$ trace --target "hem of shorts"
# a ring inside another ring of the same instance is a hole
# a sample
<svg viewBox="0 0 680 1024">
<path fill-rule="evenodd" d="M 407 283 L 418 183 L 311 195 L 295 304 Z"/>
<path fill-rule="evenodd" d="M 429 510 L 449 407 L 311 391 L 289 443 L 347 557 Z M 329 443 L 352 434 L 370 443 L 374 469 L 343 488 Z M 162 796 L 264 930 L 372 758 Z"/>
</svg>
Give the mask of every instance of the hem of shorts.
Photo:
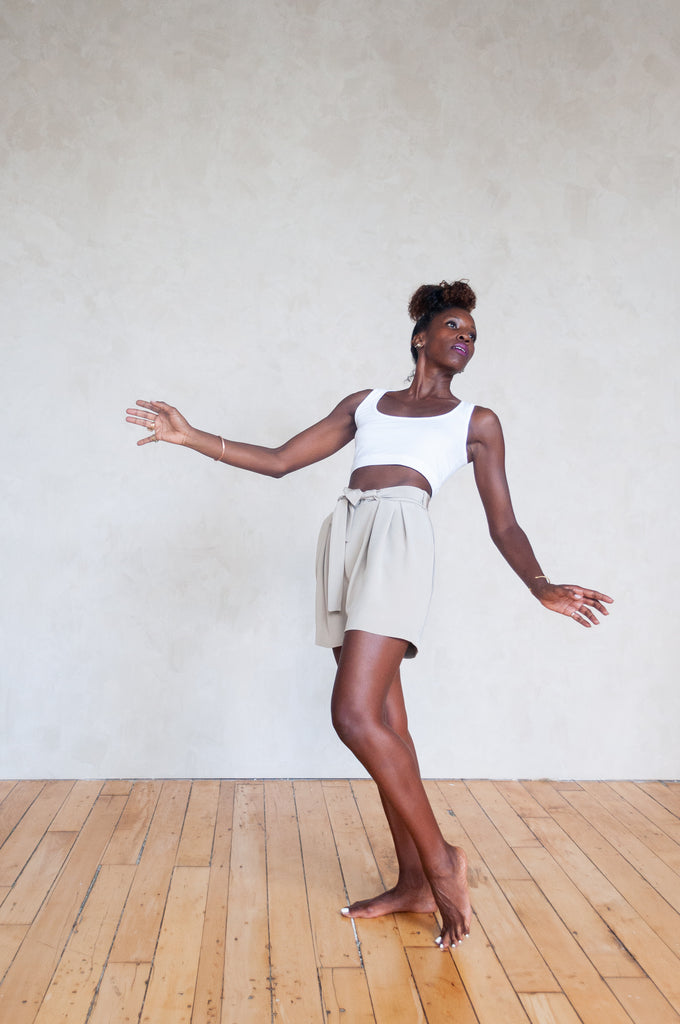
<svg viewBox="0 0 680 1024">
<path fill-rule="evenodd" d="M 395 637 L 394 634 L 381 630 L 376 630 L 367 629 L 362 630 L 376 635 L 388 637 L 396 639 L 402 639 L 407 642 L 408 646 L 403 659 L 411 659 L 415 658 L 419 651 L 419 644 L 407 637 Z M 316 638 L 314 645 L 333 650 L 342 646 L 342 639 L 337 643 L 327 639 L 322 639 Z M 358 629 L 360 627 L 353 627 Z"/>
</svg>

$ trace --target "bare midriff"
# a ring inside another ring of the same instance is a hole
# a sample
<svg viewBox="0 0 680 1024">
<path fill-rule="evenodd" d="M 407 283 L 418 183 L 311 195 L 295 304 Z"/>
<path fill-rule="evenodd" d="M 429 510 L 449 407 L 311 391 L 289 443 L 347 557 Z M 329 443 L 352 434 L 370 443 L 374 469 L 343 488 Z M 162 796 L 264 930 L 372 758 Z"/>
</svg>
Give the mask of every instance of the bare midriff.
<svg viewBox="0 0 680 1024">
<path fill-rule="evenodd" d="M 431 486 L 425 477 L 417 471 L 408 467 L 397 465 L 380 465 L 378 466 L 366 466 L 356 469 L 351 475 L 349 482 L 349 488 L 364 490 L 371 490 L 399 486 L 415 486 L 431 494 Z"/>
</svg>

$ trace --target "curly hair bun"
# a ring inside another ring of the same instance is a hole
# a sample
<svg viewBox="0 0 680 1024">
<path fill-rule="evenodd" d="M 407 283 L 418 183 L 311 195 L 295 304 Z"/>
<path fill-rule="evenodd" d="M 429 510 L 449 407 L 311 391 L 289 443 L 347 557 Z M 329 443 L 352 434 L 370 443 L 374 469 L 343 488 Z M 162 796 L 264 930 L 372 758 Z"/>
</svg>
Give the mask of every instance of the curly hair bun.
<svg viewBox="0 0 680 1024">
<path fill-rule="evenodd" d="M 412 320 L 417 321 L 424 317 L 429 316 L 448 308 L 454 307 L 470 312 L 476 307 L 476 294 L 466 281 L 459 280 L 451 283 L 444 281 L 437 285 L 423 285 L 418 288 L 411 298 L 407 309 Z"/>
</svg>

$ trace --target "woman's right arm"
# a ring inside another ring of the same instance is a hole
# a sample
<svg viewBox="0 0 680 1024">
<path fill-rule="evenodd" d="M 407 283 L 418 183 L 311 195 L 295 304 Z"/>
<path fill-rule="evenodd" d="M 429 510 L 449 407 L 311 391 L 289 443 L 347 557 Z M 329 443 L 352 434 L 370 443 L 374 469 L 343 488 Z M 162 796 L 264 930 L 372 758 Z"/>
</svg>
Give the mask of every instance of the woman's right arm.
<svg viewBox="0 0 680 1024">
<path fill-rule="evenodd" d="M 322 420 L 293 437 L 278 447 L 273 448 L 228 440 L 192 427 L 179 411 L 165 402 L 137 400 L 137 408 L 127 409 L 126 421 L 152 430 L 151 435 L 140 439 L 136 444 L 141 445 L 158 440 L 187 447 L 231 466 L 278 478 L 332 455 L 352 440 L 356 430 L 354 415 L 356 408 L 369 392 L 365 390 L 351 395 L 344 399 Z"/>
</svg>

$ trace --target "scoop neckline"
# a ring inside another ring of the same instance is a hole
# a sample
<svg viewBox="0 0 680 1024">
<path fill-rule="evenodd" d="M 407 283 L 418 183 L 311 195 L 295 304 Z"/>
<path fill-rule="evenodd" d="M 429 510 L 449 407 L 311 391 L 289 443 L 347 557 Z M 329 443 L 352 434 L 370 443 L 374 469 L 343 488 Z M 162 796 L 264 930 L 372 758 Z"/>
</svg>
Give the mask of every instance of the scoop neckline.
<svg viewBox="0 0 680 1024">
<path fill-rule="evenodd" d="M 389 389 L 384 389 L 379 395 L 375 403 L 375 410 L 378 414 L 387 418 L 418 420 L 426 420 L 440 418 L 454 414 L 464 403 L 462 399 L 458 399 L 458 405 L 447 412 L 428 416 L 401 416 L 385 413 L 378 408 L 379 402 Z"/>
</svg>

